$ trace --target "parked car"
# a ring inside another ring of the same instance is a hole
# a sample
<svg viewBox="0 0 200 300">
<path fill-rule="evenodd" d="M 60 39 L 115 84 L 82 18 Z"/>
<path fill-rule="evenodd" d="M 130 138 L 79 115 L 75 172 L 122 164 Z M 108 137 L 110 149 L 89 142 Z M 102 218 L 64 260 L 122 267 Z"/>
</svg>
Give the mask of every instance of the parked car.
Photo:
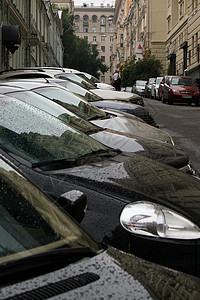
<svg viewBox="0 0 200 300">
<path fill-rule="evenodd" d="M 80 117 L 76 114 L 53 101 L 32 91 L 19 88 L 14 89 L 9 85 L 6 93 L 4 89 L 5 95 L 21 100 L 50 114 L 76 129 L 88 135 L 99 142 L 100 142 L 109 147 L 120 149 L 121 151 L 134 153 L 151 158 L 169 165 L 188 173 L 195 174 L 195 171 L 190 164 L 188 155 L 180 149 L 168 144 L 149 139 L 143 138 L 129 134 L 122 133 L 104 128 L 98 127 Z M 44 87 L 43 85 L 39 85 L 39 88 Z M 8 92 L 11 87 L 12 92 Z"/>
<path fill-rule="evenodd" d="M 200 97 L 199 89 L 192 78 L 187 76 L 170 76 L 167 81 L 164 82 L 162 90 L 162 102 L 164 103 L 168 102 L 168 104 L 179 103 L 188 103 L 186 104 L 190 105 L 194 102 L 195 106 L 200 106 L 200 102 L 199 95 Z"/>
<path fill-rule="evenodd" d="M 156 83 L 155 82 L 156 78 L 149 78 L 148 82 L 146 83 L 144 93 L 145 97 L 149 98 L 150 96 L 151 98 L 151 94 L 152 84 Z"/>
<path fill-rule="evenodd" d="M 0 268 L 0 277 L 1 281 L 0 290 L 0 299 L 69 299 L 102 299 L 117 298 L 126 299 L 132 298 L 143 299 L 159 299 L 167 292 L 168 297 L 182 297 L 182 293 L 189 291 L 198 298 L 200 282 L 199 278 L 187 275 L 146 261 L 111 247 L 100 245 L 83 230 L 70 216 L 65 213 L 37 188 L 29 182 L 25 176 L 4 157 L 0 154 L 0 164 L 1 214 L 0 219 L 1 223 L 0 242 L 1 247 Z M 162 279 L 162 287 L 157 284 Z"/>
<path fill-rule="evenodd" d="M 41 67 L 37 69 L 35 68 L 26 69 L 14 70 L 6 72 L 1 72 L 0 80 L 8 79 L 9 78 L 13 79 L 26 78 L 24 79 L 31 78 L 56 78 L 60 79 L 69 80 L 73 82 L 90 91 L 103 99 L 118 100 L 132 103 L 144 106 L 143 98 L 136 94 L 125 92 L 109 90 L 105 90 L 98 88 L 94 85 L 83 78 L 83 77 L 79 76 L 72 71 L 72 69 L 61 69 L 63 70 L 52 68 L 41 68 Z"/>
<path fill-rule="evenodd" d="M 145 157 L 112 150 L 64 124 L 58 119 L 19 100 L 11 99 L 6 100 L 2 96 L 1 100 L 0 121 L 1 129 L 0 140 L 1 146 L 0 153 L 16 166 L 35 184 L 45 193 L 50 195 L 55 201 L 64 193 L 74 190 L 82 192 L 87 197 L 87 209 L 80 225 L 96 240 L 145 259 L 195 275 L 200 276 L 200 228 L 200 181 L 194 177 L 183 173 L 174 168 L 157 162 Z M 52 207 L 48 204 L 44 206 L 46 213 L 50 212 L 46 208 Z"/>
<path fill-rule="evenodd" d="M 158 91 L 161 80 L 162 82 L 163 77 L 157 77 L 156 80 L 152 85 L 151 89 L 151 93 L 150 98 L 159 99 Z"/>
<path fill-rule="evenodd" d="M 133 86 L 132 89 L 132 93 L 135 93 L 141 96 L 144 96 L 145 92 L 145 86 L 147 83 L 147 81 L 140 80 L 136 80 L 136 81 Z"/>
<path fill-rule="evenodd" d="M 52 100 L 77 114 L 96 125 L 113 130 L 134 135 L 137 136 L 149 138 L 169 143 L 174 145 L 172 137 L 166 132 L 160 130 L 143 122 L 132 119 L 127 116 L 119 117 L 113 113 L 112 114 L 104 112 L 90 103 L 72 93 L 65 88 L 58 85 L 51 85 L 46 83 L 28 82 L 24 81 L 22 82 L 12 82 L 13 87 L 6 86 L 6 83 L 1 83 L 0 93 L 4 93 L 9 92 L 16 91 L 16 87 L 21 88 L 22 86 L 33 90 L 39 94 L 46 97 L 51 100 Z"/>
<path fill-rule="evenodd" d="M 113 90 L 114 92 L 115 88 L 110 84 L 102 83 L 101 81 L 92 75 L 85 72 L 75 71 L 74 72 L 74 73 L 81 77 L 82 77 L 82 78 L 87 80 L 98 88 L 100 89 L 107 90 Z"/>
</svg>

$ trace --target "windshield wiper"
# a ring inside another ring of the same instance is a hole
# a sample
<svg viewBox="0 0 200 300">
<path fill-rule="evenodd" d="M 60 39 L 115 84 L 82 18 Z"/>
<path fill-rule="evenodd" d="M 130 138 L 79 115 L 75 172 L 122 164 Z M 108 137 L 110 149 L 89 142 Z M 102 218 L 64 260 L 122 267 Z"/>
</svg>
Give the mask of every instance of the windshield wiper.
<svg viewBox="0 0 200 300">
<path fill-rule="evenodd" d="M 122 153 L 123 152 L 119 149 L 98 149 L 100 150 L 93 151 L 89 153 L 83 155 L 77 158 L 77 162 L 78 161 L 84 158 L 97 157 L 106 157 L 104 156 L 108 157 L 113 156 L 113 157 L 117 155 L 118 154 Z"/>
<path fill-rule="evenodd" d="M 10 280 L 10 276 L 21 272 L 25 272 L 24 276 L 27 276 L 27 270 L 29 274 L 35 270 L 39 273 L 45 272 L 45 266 L 47 268 L 54 269 L 64 265 L 65 266 L 86 257 L 91 257 L 95 256 L 98 252 L 93 251 L 90 247 L 82 247 L 76 248 L 66 247 L 64 248 L 59 248 L 52 250 L 50 250 L 36 254 L 26 257 L 7 262 L 0 265 L 0 285 Z M 16 281 L 16 275 L 15 278 Z"/>
<path fill-rule="evenodd" d="M 43 166 L 51 166 L 59 164 L 60 165 L 61 163 L 68 167 L 74 166 L 75 163 L 76 165 L 76 159 L 69 159 L 63 158 L 65 159 L 58 159 L 47 161 L 43 161 L 35 163 L 32 163 L 32 168 L 35 168 Z"/>
</svg>

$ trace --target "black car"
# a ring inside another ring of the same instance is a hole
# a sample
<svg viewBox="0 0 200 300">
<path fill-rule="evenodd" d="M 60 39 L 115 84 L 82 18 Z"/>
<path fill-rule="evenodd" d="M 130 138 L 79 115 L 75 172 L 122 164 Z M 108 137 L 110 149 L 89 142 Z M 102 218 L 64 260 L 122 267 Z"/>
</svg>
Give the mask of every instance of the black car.
<svg viewBox="0 0 200 300">
<path fill-rule="evenodd" d="M 19 170 L 7 161 L 5 157 L 0 154 L 0 198 L 1 208 L 0 221 L 1 225 L 0 236 L 1 255 L 0 260 L 0 299 L 42 299 L 79 299 L 107 299 L 111 298 L 120 299 L 160 299 L 167 289 L 168 297 L 181 297 L 182 291 L 186 292 L 192 289 L 192 294 L 200 295 L 200 282 L 198 278 L 189 276 L 140 259 L 111 247 L 103 246 L 95 242 L 69 215 L 65 213 L 37 188 L 31 184 Z M 158 283 L 162 279 L 162 287 L 158 287 Z M 69 192 L 79 192 L 71 190 Z"/>
<path fill-rule="evenodd" d="M 25 174 L 35 184 L 44 192 L 49 195 L 57 202 L 62 194 L 76 189 L 81 192 L 87 197 L 87 209 L 81 225 L 88 233 L 98 241 L 112 246 L 126 252 L 130 252 L 142 258 L 195 275 L 200 277 L 200 183 L 199 179 L 181 172 L 172 167 L 157 162 L 142 156 L 113 150 L 76 131 L 50 115 L 18 100 L 12 99 L 9 101 L 1 100 L 0 120 L 1 130 L 0 134 L 1 154 L 5 156 Z M 73 207 L 73 198 L 69 204 L 69 209 Z M 74 203 L 78 204 L 76 197 Z"/>
</svg>

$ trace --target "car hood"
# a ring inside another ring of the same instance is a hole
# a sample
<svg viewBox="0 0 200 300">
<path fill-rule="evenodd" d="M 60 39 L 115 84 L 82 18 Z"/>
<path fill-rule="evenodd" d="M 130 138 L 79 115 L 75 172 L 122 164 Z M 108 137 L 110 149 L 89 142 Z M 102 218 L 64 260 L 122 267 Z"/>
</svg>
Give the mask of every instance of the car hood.
<svg viewBox="0 0 200 300">
<path fill-rule="evenodd" d="M 107 129 L 90 135 L 94 139 L 112 148 L 117 148 L 124 152 L 136 153 L 141 155 L 172 166 L 178 168 L 182 168 L 186 166 L 189 162 L 189 158 L 182 150 L 168 144 L 155 141 L 148 139 L 142 138 L 129 134 L 117 132 L 113 130 Z"/>
<path fill-rule="evenodd" d="M 200 280 L 197 278 L 148 262 L 131 255 L 129 255 L 110 247 L 108 250 L 92 258 L 83 260 L 76 263 L 55 271 L 33 279 L 14 284 L 0 290 L 0 298 L 3 300 L 21 296 L 24 299 L 38 298 L 40 296 L 44 295 L 46 300 L 53 297 L 61 299 L 97 299 L 97 294 L 99 299 L 161 299 L 166 284 L 168 288 L 168 297 L 171 298 L 174 294 L 181 298 L 183 290 L 192 290 L 194 294 L 199 295 L 199 288 Z M 162 278 L 163 288 L 156 288 L 161 277 Z M 58 290 L 56 284 L 60 285 Z M 177 284 L 179 288 L 176 289 Z"/>
<path fill-rule="evenodd" d="M 129 119 L 125 117 L 117 117 L 113 118 L 98 120 L 94 120 L 90 122 L 92 123 L 103 128 L 114 130 L 125 133 L 132 134 L 136 136 L 139 136 L 152 139 L 170 143 L 170 144 L 174 144 L 173 143 L 171 136 L 167 133 L 147 124 L 142 122 Z"/>
<path fill-rule="evenodd" d="M 115 100 L 127 101 L 131 102 L 132 99 L 140 99 L 141 97 L 136 94 L 127 92 L 115 91 L 108 90 L 96 89 L 92 89 L 91 91 L 100 97 L 104 98 L 102 99 Z"/>
<path fill-rule="evenodd" d="M 96 85 L 99 89 L 108 90 L 115 90 L 113 86 L 109 84 L 101 83 L 97 82 L 99 83 L 95 83 Z"/>
<path fill-rule="evenodd" d="M 67 169 L 51 171 L 51 175 L 61 179 L 69 181 L 80 186 L 92 189 L 104 194 L 111 195 L 126 204 L 136 201 L 143 200 L 154 202 L 175 210 L 183 215 L 184 215 L 194 222 L 198 222 L 200 218 L 200 180 L 195 178 L 176 169 L 140 155 L 135 155 L 131 158 L 124 153 L 123 153 L 114 157 L 98 162 Z"/>
<path fill-rule="evenodd" d="M 191 92 L 197 91 L 199 90 L 197 86 L 182 86 L 174 85 L 170 85 L 170 88 L 173 89 L 177 90 L 181 92 L 186 92 L 184 91 Z"/>
</svg>

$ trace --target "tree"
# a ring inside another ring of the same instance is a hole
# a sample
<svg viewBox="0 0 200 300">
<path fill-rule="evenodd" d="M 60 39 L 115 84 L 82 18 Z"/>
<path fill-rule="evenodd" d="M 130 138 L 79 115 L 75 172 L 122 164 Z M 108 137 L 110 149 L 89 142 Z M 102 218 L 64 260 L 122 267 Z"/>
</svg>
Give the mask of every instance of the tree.
<svg viewBox="0 0 200 300">
<path fill-rule="evenodd" d="M 63 35 L 62 39 L 64 48 L 63 61 L 63 67 L 71 68 L 86 72 L 91 74 L 98 78 L 99 78 L 99 71 L 104 73 L 109 69 L 106 65 L 102 63 L 100 58 L 98 58 L 99 53 L 96 46 L 89 44 L 87 40 L 80 38 L 74 34 L 73 24 L 74 20 L 74 15 L 70 14 L 68 8 L 64 8 L 62 13 L 63 17 Z"/>
<path fill-rule="evenodd" d="M 132 86 L 136 80 L 147 80 L 152 77 L 159 77 L 162 70 L 162 65 L 160 60 L 156 59 L 155 55 L 151 55 L 151 50 L 145 50 L 143 55 L 143 59 L 138 61 L 137 62 L 135 56 L 133 57 L 131 61 L 127 62 L 122 66 L 121 67 L 122 86 Z"/>
</svg>

